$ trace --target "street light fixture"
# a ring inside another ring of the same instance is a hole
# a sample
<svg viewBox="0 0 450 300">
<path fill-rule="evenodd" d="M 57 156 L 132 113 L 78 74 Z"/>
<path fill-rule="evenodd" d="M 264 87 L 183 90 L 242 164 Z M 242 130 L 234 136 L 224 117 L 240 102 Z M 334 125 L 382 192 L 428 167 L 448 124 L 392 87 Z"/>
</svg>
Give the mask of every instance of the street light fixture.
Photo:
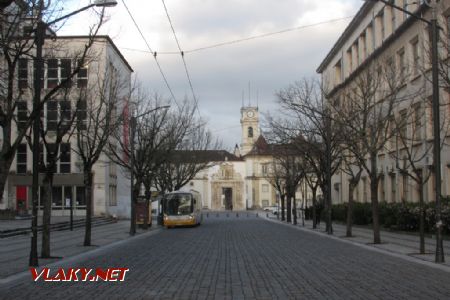
<svg viewBox="0 0 450 300">
<path fill-rule="evenodd" d="M 430 27 L 431 34 L 432 84 L 432 99 L 433 121 L 433 151 L 435 179 L 435 192 L 436 196 L 435 203 L 436 233 L 436 244 L 435 263 L 442 263 L 445 261 L 443 249 L 442 229 L 441 206 L 441 160 L 440 125 L 439 84 L 438 61 L 438 48 L 439 28 L 437 22 L 437 16 L 436 7 L 439 0 L 425 0 L 424 3 L 432 9 L 431 15 L 431 19 L 427 20 L 418 15 L 415 14 L 394 4 L 393 1 L 387 0 L 366 0 L 374 2 L 378 1 L 393 8 L 401 11 L 429 25 Z"/>
<path fill-rule="evenodd" d="M 140 114 L 136 116 L 131 115 L 130 120 L 130 178 L 130 186 L 131 216 L 130 231 L 130 235 L 135 235 L 136 231 L 136 210 L 135 212 L 136 203 L 134 197 L 134 156 L 135 158 L 134 151 L 135 153 L 134 144 L 136 125 L 137 118 L 145 116 L 157 110 L 162 109 L 166 109 L 170 108 L 170 105 L 166 105 L 164 106 L 160 106 Z"/>
<path fill-rule="evenodd" d="M 41 96 L 41 76 L 43 73 L 43 66 L 42 51 L 45 40 L 46 30 L 49 26 L 74 15 L 93 7 L 111 7 L 116 5 L 117 1 L 107 0 L 98 0 L 93 3 L 75 11 L 49 22 L 44 23 L 42 20 L 42 14 L 44 7 L 43 0 L 39 1 L 39 9 L 37 19 L 37 26 L 35 34 L 36 55 L 35 60 L 34 81 L 33 85 L 34 89 L 33 104 L 33 112 L 35 113 L 32 127 L 33 131 L 32 160 L 32 169 L 33 173 L 32 178 L 32 223 L 31 228 L 32 232 L 31 241 L 31 247 L 29 261 L 29 266 L 38 266 L 37 241 L 37 218 L 38 216 L 37 209 L 39 193 L 39 158 L 40 154 L 39 143 L 40 126 Z"/>
</svg>

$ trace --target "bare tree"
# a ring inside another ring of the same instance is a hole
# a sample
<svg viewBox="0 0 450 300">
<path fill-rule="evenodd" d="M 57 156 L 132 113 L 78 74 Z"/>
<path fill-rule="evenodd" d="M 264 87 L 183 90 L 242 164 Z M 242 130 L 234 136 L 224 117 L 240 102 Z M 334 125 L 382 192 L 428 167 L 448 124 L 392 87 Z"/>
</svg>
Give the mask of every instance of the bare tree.
<svg viewBox="0 0 450 300">
<path fill-rule="evenodd" d="M 271 163 L 267 174 L 266 179 L 275 189 L 278 193 L 280 198 L 281 210 L 281 221 L 285 221 L 286 218 L 285 213 L 286 186 L 286 182 L 285 178 L 284 169 L 277 161 L 276 159 L 273 159 Z"/>
<path fill-rule="evenodd" d="M 108 156 L 115 162 L 120 165 L 125 172 L 129 175 L 133 172 L 131 207 L 131 215 L 130 234 L 135 234 L 136 228 L 136 223 L 135 208 L 137 200 L 143 185 L 146 191 L 146 194 L 150 194 L 150 189 L 157 184 L 158 173 L 178 146 L 181 144 L 192 121 L 193 108 L 186 102 L 178 108 L 168 109 L 169 101 L 156 94 L 150 95 L 138 86 L 133 89 L 131 105 L 132 116 L 141 116 L 137 118 L 133 117 L 127 117 L 136 122 L 133 126 L 134 133 L 127 136 L 134 136 L 133 142 L 123 138 L 122 130 L 126 131 L 131 130 L 131 126 L 123 128 L 117 128 L 113 135 L 114 138 L 110 141 L 108 149 Z M 134 147 L 134 159 L 131 161 L 132 150 Z M 148 220 L 148 209 L 146 209 L 146 220 Z M 149 207 L 148 199 L 146 199 L 146 207 Z M 125 125 L 128 120 L 124 120 Z M 134 143 L 133 148 L 131 143 Z"/>
<path fill-rule="evenodd" d="M 57 14 L 57 9 L 61 6 L 61 1 L 56 1 L 41 9 L 40 0 L 16 1 L 5 8 L 0 8 L 0 44 L 2 56 L 0 63 L 0 123 L 2 138 L 2 142 L 0 146 L 0 197 L 3 197 L 3 193 L 10 168 L 20 144 L 29 131 L 34 119 L 39 117 L 45 103 L 51 99 L 78 74 L 81 64 L 74 67 L 67 73 L 65 79 L 43 91 L 39 107 L 35 110 L 29 109 L 29 104 L 23 99 L 31 99 L 34 92 L 29 70 L 35 54 L 34 50 L 35 40 L 34 35 L 36 31 L 38 20 L 35 16 L 42 15 L 42 19 L 48 19 Z M 99 22 L 92 27 L 84 49 L 71 57 L 76 61 L 85 62 L 87 54 L 93 43 L 94 38 L 103 22 L 103 12 L 99 16 Z M 52 41 L 52 50 L 59 44 Z M 17 128 L 16 134 L 12 134 L 13 127 Z"/>
<path fill-rule="evenodd" d="M 370 179 L 370 185 L 374 240 L 375 244 L 381 243 L 378 202 L 378 186 L 380 175 L 378 168 L 378 156 L 384 149 L 387 143 L 395 133 L 390 127 L 392 116 L 404 99 L 408 99 L 411 95 L 400 96 L 401 89 L 405 82 L 405 70 L 397 72 L 392 64 L 383 64 L 373 63 L 357 74 L 353 80 L 351 85 L 346 87 L 343 92 L 338 95 L 328 95 L 328 99 L 335 102 L 333 115 L 343 125 L 346 138 L 346 150 L 351 153 L 353 161 L 360 165 L 367 173 Z"/>
<path fill-rule="evenodd" d="M 51 258 L 50 241 L 50 234 L 51 214 L 53 199 L 53 186 L 54 176 L 57 171 L 57 165 L 61 158 L 70 160 L 70 140 L 73 129 L 73 125 L 76 115 L 72 108 L 71 98 L 72 90 L 68 87 L 61 90 L 56 99 L 47 101 L 48 111 L 46 126 L 41 123 L 41 155 L 39 163 L 39 172 L 44 174 L 42 192 L 40 197 L 43 210 L 41 258 Z M 27 135 L 28 145 L 32 146 L 31 136 Z M 59 170 L 62 173 L 70 170 Z M 44 157 L 44 150 L 45 148 L 46 157 Z M 52 114 L 51 118 L 48 114 Z"/>
<path fill-rule="evenodd" d="M 98 77 L 92 80 L 93 85 L 83 91 L 77 109 L 76 132 L 76 146 L 73 150 L 77 153 L 81 163 L 83 171 L 84 183 L 84 195 L 86 203 L 86 214 L 84 246 L 91 246 L 91 240 L 92 194 L 93 173 L 92 172 L 94 166 L 101 157 L 113 133 L 119 126 L 122 119 L 117 116 L 117 108 L 127 104 L 130 90 L 129 85 L 130 85 L 129 78 L 123 77 L 113 66 L 109 65 L 103 71 L 93 75 Z"/>
<path fill-rule="evenodd" d="M 316 176 L 319 185 L 324 195 L 328 195 L 325 202 L 327 212 L 326 225 L 326 230 L 330 235 L 332 231 L 331 206 L 331 194 L 330 177 L 336 172 L 339 167 L 340 161 L 340 153 L 339 148 L 340 138 L 339 123 L 331 124 L 332 119 L 331 115 L 331 111 L 323 95 L 320 83 L 314 79 L 305 79 L 295 83 L 277 93 L 278 99 L 281 106 L 287 114 L 291 117 L 289 121 L 282 124 L 278 124 L 279 132 L 284 132 L 283 134 L 288 137 L 297 148 L 298 154 L 303 156 L 309 173 L 313 172 Z"/>
<path fill-rule="evenodd" d="M 162 167 L 157 171 L 155 185 L 160 192 L 174 191 L 179 189 L 187 184 L 201 171 L 211 166 L 210 162 L 207 154 L 209 150 L 215 150 L 220 148 L 220 143 L 213 141 L 211 134 L 205 127 L 206 124 L 201 120 L 193 120 L 193 115 L 188 127 L 182 140 L 172 152 L 168 155 L 166 160 Z"/>
</svg>

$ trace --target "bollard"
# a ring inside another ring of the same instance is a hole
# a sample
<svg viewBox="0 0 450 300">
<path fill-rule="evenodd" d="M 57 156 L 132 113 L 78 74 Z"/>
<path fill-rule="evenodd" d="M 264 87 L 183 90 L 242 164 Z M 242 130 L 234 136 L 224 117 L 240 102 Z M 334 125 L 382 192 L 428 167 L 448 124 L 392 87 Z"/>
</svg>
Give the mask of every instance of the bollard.
<svg viewBox="0 0 450 300">
<path fill-rule="evenodd" d="M 228 219 L 229 215 L 229 214 L 227 213 L 226 215 Z"/>
<path fill-rule="evenodd" d="M 207 213 L 207 218 L 209 218 L 209 213 Z"/>
<path fill-rule="evenodd" d="M 239 214 L 237 213 L 236 212 L 236 217 L 239 218 Z"/>
<path fill-rule="evenodd" d="M 256 217 L 259 217 L 258 213 L 256 213 Z"/>
<path fill-rule="evenodd" d="M 249 214 L 247 212 L 247 217 L 249 217 Z"/>
<path fill-rule="evenodd" d="M 266 218 L 270 217 L 269 216 L 267 212 L 266 214 Z"/>
</svg>

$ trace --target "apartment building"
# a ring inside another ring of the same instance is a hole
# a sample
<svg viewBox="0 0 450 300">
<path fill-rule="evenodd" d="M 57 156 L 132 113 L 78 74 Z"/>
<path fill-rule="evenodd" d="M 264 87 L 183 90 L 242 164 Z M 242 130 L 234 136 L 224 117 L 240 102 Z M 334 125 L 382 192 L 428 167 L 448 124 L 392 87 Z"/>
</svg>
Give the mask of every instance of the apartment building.
<svg viewBox="0 0 450 300">
<path fill-rule="evenodd" d="M 404 104 L 400 104 L 394 111 L 392 118 L 401 118 L 410 113 L 413 117 L 413 121 L 402 129 L 401 136 L 411 136 L 419 158 L 417 165 L 429 179 L 425 185 L 424 194 L 425 201 L 432 201 L 434 197 L 434 177 L 431 171 L 433 162 L 431 150 L 425 155 L 433 139 L 432 123 L 431 94 L 430 32 L 426 23 L 397 9 L 378 1 L 365 1 L 357 14 L 344 31 L 317 69 L 330 99 L 337 96 L 354 83 L 356 77 L 376 64 L 382 64 L 394 67 L 396 75 L 404 79 L 399 96 L 405 98 Z M 408 175 L 400 171 L 399 164 L 403 163 L 392 152 L 400 153 L 402 149 L 393 138 L 379 154 L 378 159 L 379 184 L 378 193 L 379 200 L 389 202 L 418 201 L 419 197 L 417 185 Z M 440 27 L 440 36 L 439 51 L 448 67 L 448 54 L 450 19 L 450 1 L 439 1 L 436 8 L 437 16 Z M 348 189 L 349 177 L 343 172 L 339 172 L 332 177 L 332 197 L 334 204 L 348 201 Z M 396 0 L 392 3 L 427 20 L 431 18 L 432 9 L 422 1 Z M 442 151 L 442 195 L 450 195 L 450 149 L 445 142 Z M 364 173 L 355 192 L 355 200 L 363 202 L 370 202 L 370 179 Z M 441 119 L 444 128 L 448 128 L 448 121 L 450 117 L 448 88 L 440 88 Z M 422 94 L 413 101 L 407 101 L 408 95 L 413 95 L 416 91 Z M 448 136 L 441 136 L 447 140 Z"/>
<path fill-rule="evenodd" d="M 42 111 L 42 125 L 49 140 L 56 136 L 56 128 L 76 117 L 78 127 L 87 126 L 89 112 L 104 92 L 104 83 L 116 84 L 118 100 L 115 115 L 121 114 L 128 101 L 132 69 L 124 57 L 108 36 L 96 36 L 87 54 L 84 63 L 80 65 L 79 57 L 90 37 L 86 36 L 58 36 L 46 39 L 43 49 L 44 71 L 41 77 L 43 95 L 65 80 L 75 67 L 80 66 L 80 71 L 56 95 L 46 102 Z M 59 160 L 55 169 L 52 210 L 52 215 L 69 215 L 72 201 L 74 215 L 85 216 L 86 202 L 84 198 L 83 167 L 79 156 L 76 152 L 77 144 L 76 134 L 64 138 L 59 150 Z M 120 217 L 129 217 L 129 180 L 126 180 L 119 167 L 103 154 L 93 169 L 93 215 L 116 215 Z M 25 138 L 20 145 L 10 171 L 3 199 L 0 203 L 0 209 L 11 209 L 24 214 L 31 211 L 32 152 Z M 34 67 L 32 58 L 22 57 L 19 62 L 17 73 L 17 87 L 20 91 L 21 98 L 17 105 L 16 118 L 17 127 L 12 130 L 13 139 L 24 122 L 32 108 Z M 45 162 L 48 154 L 46 148 L 41 145 L 41 161 Z M 42 186 L 43 174 L 40 174 L 40 183 Z M 41 201 L 38 208 L 42 209 Z M 82 99 L 88 96 L 90 100 Z"/>
</svg>

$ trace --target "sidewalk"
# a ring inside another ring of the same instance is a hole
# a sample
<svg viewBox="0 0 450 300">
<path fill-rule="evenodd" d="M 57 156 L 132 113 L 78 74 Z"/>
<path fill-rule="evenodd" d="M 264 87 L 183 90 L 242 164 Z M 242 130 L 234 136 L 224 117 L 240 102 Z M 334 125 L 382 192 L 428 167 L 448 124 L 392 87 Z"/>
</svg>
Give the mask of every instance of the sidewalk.
<svg viewBox="0 0 450 300">
<path fill-rule="evenodd" d="M 353 237 L 345 237 L 346 231 L 346 226 L 342 224 L 333 223 L 333 237 L 364 246 L 378 249 L 395 254 L 428 262 L 434 263 L 435 255 L 436 240 L 431 238 L 425 238 L 425 254 L 419 254 L 419 236 L 412 235 L 381 230 L 381 244 L 373 244 L 373 232 L 371 229 L 354 226 L 352 228 Z M 297 227 L 303 230 L 317 233 L 325 236 L 329 236 L 325 231 L 325 223 L 321 221 L 320 225 L 317 226 L 317 229 L 312 229 L 312 221 L 308 220 L 305 220 L 305 227 L 302 226 L 302 221 L 299 217 Z M 445 266 L 450 267 L 450 241 L 444 241 Z M 269 219 L 272 220 L 277 221 L 277 217 L 269 214 Z"/>
<path fill-rule="evenodd" d="M 98 226 L 92 228 L 92 246 L 86 247 L 83 246 L 84 236 L 84 227 L 76 228 L 72 231 L 68 230 L 51 232 L 51 255 L 56 257 L 51 259 L 45 259 L 39 258 L 39 265 L 44 266 L 57 261 L 110 244 L 122 240 L 130 238 L 129 232 L 130 220 L 121 220 L 115 223 Z M 28 263 L 31 239 L 31 236 L 28 234 L 0 239 L 0 281 L 12 275 L 28 270 Z M 39 232 L 38 237 L 38 253 L 40 253 L 42 236 Z M 152 226 L 148 231 L 155 231 L 158 227 L 155 220 Z M 148 232 L 138 228 L 137 235 Z"/>
<path fill-rule="evenodd" d="M 22 219 L 4 220 L 0 220 L 0 231 L 5 230 L 9 230 L 23 228 L 30 228 L 31 226 L 31 218 L 29 219 Z M 70 218 L 69 216 L 52 216 L 51 219 L 51 223 L 53 224 L 61 222 L 69 222 Z M 78 220 L 83 219 L 86 217 L 84 216 L 74 216 L 73 219 L 74 221 Z M 38 216 L 38 225 L 42 225 L 42 216 Z"/>
</svg>

